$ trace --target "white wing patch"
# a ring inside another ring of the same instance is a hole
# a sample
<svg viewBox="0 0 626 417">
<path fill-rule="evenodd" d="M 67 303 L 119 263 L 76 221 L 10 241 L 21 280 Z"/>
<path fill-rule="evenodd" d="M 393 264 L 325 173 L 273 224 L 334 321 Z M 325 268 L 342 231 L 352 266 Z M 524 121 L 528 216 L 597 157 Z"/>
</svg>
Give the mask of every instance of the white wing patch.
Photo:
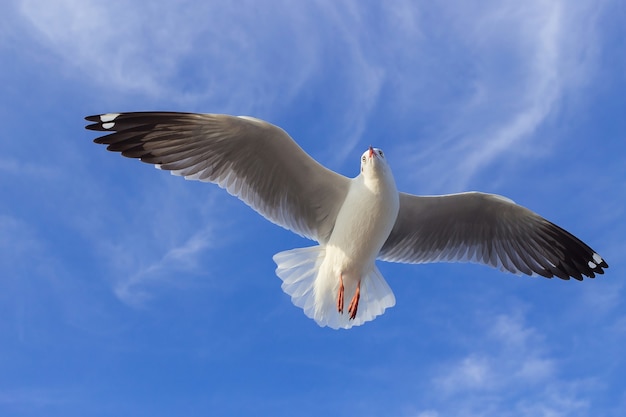
<svg viewBox="0 0 626 417">
<path fill-rule="evenodd" d="M 100 116 L 100 119 L 102 123 L 102 127 L 107 130 L 113 128 L 115 124 L 113 121 L 121 114 L 119 113 L 108 113 Z"/>
</svg>

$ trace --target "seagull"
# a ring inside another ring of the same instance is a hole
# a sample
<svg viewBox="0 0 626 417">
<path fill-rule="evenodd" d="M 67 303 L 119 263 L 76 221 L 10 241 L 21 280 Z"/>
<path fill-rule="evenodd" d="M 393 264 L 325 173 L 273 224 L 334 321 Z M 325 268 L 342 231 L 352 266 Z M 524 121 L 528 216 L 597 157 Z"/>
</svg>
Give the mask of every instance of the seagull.
<svg viewBox="0 0 626 417">
<path fill-rule="evenodd" d="M 503 196 L 478 192 L 431 196 L 418 196 L 398 191 L 391 169 L 382 150 L 371 146 L 361 155 L 359 176 L 349 178 L 325 168 L 311 157 L 281 128 L 259 119 L 247 116 L 170 112 L 128 112 L 88 116 L 86 129 L 108 133 L 95 139 L 95 143 L 108 145 L 107 150 L 140 160 L 187 179 L 214 183 L 240 199 L 270 221 L 318 243 L 314 246 L 283 251 L 273 257 L 283 289 L 295 304 L 320 325 L 336 329 L 357 326 L 374 319 L 396 304 L 394 294 L 375 264 L 376 260 L 405 263 L 468 262 L 484 264 L 515 274 L 582 280 L 603 273 L 608 264 L 600 255 L 572 234 L 530 210 Z"/>
</svg>

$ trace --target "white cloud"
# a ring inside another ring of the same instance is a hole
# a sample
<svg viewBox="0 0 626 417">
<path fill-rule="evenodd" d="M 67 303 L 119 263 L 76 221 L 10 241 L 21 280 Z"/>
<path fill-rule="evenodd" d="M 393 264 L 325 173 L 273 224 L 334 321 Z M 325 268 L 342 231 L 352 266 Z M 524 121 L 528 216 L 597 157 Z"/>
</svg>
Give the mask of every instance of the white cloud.
<svg viewBox="0 0 626 417">
<path fill-rule="evenodd" d="M 373 142 L 391 143 L 402 155 L 397 173 L 409 173 L 431 190 L 463 190 L 473 178 L 499 159 L 529 158 L 549 152 L 553 140 L 533 135 L 558 108 L 564 96 L 584 84 L 594 63 L 597 49 L 593 27 L 603 2 L 530 1 L 474 2 L 451 6 L 405 1 L 375 8 L 376 16 L 357 2 L 296 3 L 276 0 L 273 7 L 260 7 L 257 2 L 233 3 L 195 3 L 160 1 L 146 5 L 117 1 L 106 2 L 62 0 L 51 3 L 22 0 L 19 9 L 38 39 L 62 57 L 66 65 L 77 69 L 115 96 L 124 91 L 141 93 L 193 111 L 199 107 L 267 117 L 289 110 L 293 99 L 304 100 L 312 89 L 327 91 L 323 114 L 314 117 L 330 127 L 323 140 L 334 145 L 325 161 L 336 167 L 348 158 L 357 145 L 366 146 Z M 391 114 L 402 114 L 406 125 L 423 110 L 426 123 L 438 130 L 426 130 L 432 137 L 380 137 L 367 131 L 380 109 Z M 437 26 L 428 23 L 431 15 L 437 16 Z M 316 126 L 318 122 L 308 120 L 304 126 Z M 333 74 L 333 84 L 327 84 L 328 75 Z"/>
<path fill-rule="evenodd" d="M 72 309 L 76 304 L 74 297 L 77 293 L 76 284 L 68 275 L 61 260 L 57 259 L 54 249 L 44 235 L 41 227 L 26 216 L 10 214 L 0 214 L 0 281 L 0 302 L 3 306 L 4 321 L 2 330 L 23 343 L 27 343 L 42 336 L 42 331 L 33 331 L 43 314 L 57 313 L 59 308 L 67 311 Z"/>
<path fill-rule="evenodd" d="M 618 308 L 622 303 L 624 286 L 623 281 L 609 281 L 598 285 L 594 285 L 587 289 L 583 295 L 582 303 L 584 311 L 593 311 L 599 315 L 608 316 Z M 610 269 L 609 273 L 613 271 Z M 600 277 L 602 280 L 604 277 Z"/>
<path fill-rule="evenodd" d="M 560 360 L 552 356 L 550 347 L 546 344 L 542 335 L 534 328 L 528 325 L 522 313 L 517 312 L 509 314 L 502 314 L 486 320 L 488 324 L 484 332 L 476 336 L 476 345 L 464 356 L 440 368 L 440 372 L 434 376 L 431 384 L 432 392 L 426 393 L 424 397 L 429 398 L 429 413 L 448 416 L 518 416 L 523 417 L 548 416 L 586 416 L 591 407 L 588 395 L 598 384 L 591 379 L 563 379 L 558 364 Z"/>
<path fill-rule="evenodd" d="M 29 253 L 39 253 L 41 250 L 41 243 L 34 230 L 27 223 L 12 216 L 0 214 L 0 250 L 3 256 L 0 259 L 6 263 L 5 267 L 7 268 L 17 259 L 21 258 Z"/>
<path fill-rule="evenodd" d="M 118 88 L 155 93 L 162 91 L 159 81 L 174 69 L 175 63 L 189 48 L 191 35 L 188 31 L 188 25 L 180 25 L 180 21 L 171 20 L 168 13 L 162 13 L 151 3 L 138 8 L 114 1 L 105 3 L 93 1 L 64 0 L 47 3 L 37 1 L 25 0 L 20 3 L 20 11 L 25 19 L 31 24 L 42 43 L 50 47 L 68 62 L 86 72 L 93 79 Z M 159 48 L 168 53 L 158 53 Z"/>
<path fill-rule="evenodd" d="M 416 417 L 438 417 L 441 415 L 435 411 L 429 410 L 425 410 L 416 415 Z"/>
<path fill-rule="evenodd" d="M 442 107 L 446 115 L 433 122 L 442 127 L 431 137 L 420 139 L 422 143 L 401 145 L 403 155 L 414 155 L 406 160 L 404 169 L 413 174 L 429 192 L 463 190 L 478 175 L 495 163 L 502 160 L 506 162 L 535 158 L 549 152 L 558 138 L 535 135 L 536 131 L 560 109 L 564 97 L 571 98 L 580 86 L 585 84 L 592 70 L 598 47 L 593 29 L 602 6 L 602 2 L 570 2 L 537 0 L 528 2 L 485 2 L 465 4 L 460 10 L 448 11 L 450 39 L 446 38 L 445 48 L 456 47 L 459 51 L 454 62 L 457 71 L 445 70 L 445 79 L 460 80 L 466 84 L 458 87 L 459 93 L 453 97 L 441 96 L 449 105 Z"/>
<path fill-rule="evenodd" d="M 471 355 L 464 358 L 458 363 L 454 364 L 451 370 L 436 380 L 436 384 L 446 392 L 453 392 L 461 390 L 483 390 L 493 386 L 496 375 L 493 374 L 493 365 L 488 357 L 481 355 Z"/>
<path fill-rule="evenodd" d="M 22 177 L 29 177 L 33 179 L 44 178 L 48 179 L 53 178 L 58 179 L 60 176 L 60 170 L 56 167 L 49 165 L 44 165 L 35 163 L 28 161 L 23 161 L 16 158 L 6 156 L 1 158 L 0 159 L 0 171 L 5 175 L 17 178 Z"/>
<path fill-rule="evenodd" d="M 520 312 L 513 315 L 500 315 L 494 318 L 486 334 L 485 351 L 472 352 L 457 362 L 452 364 L 435 381 L 445 392 L 452 393 L 460 391 L 498 391 L 504 389 L 508 386 L 532 385 L 547 380 L 553 376 L 555 372 L 554 360 L 547 356 L 541 338 L 534 329 L 526 325 Z"/>
<path fill-rule="evenodd" d="M 118 272 L 122 278 L 117 280 L 114 291 L 118 298 L 128 304 L 136 307 L 141 306 L 150 299 L 152 294 L 150 287 L 156 285 L 168 287 L 173 285 L 184 286 L 185 282 L 184 276 L 198 270 L 198 257 L 211 246 L 210 242 L 213 238 L 210 230 L 204 229 L 192 235 L 180 245 L 167 249 L 166 253 L 158 259 L 145 266 L 139 266 L 139 270 L 128 277 L 124 277 L 127 267 L 121 268 Z M 132 248 L 119 248 L 115 253 L 127 252 L 133 253 Z"/>
<path fill-rule="evenodd" d="M 145 178 L 153 178 L 149 181 L 133 179 L 130 171 L 126 185 L 132 192 L 119 194 L 117 188 L 98 178 L 89 179 L 90 189 L 97 190 L 97 203 L 93 204 L 89 219 L 80 223 L 81 232 L 92 243 L 96 259 L 104 265 L 104 277 L 112 285 L 115 295 L 123 302 L 134 307 L 143 307 L 147 301 L 162 294 L 164 290 L 215 284 L 207 277 L 211 274 L 204 257 L 209 250 L 230 243 L 226 234 L 215 235 L 228 223 L 224 208 L 229 205 L 215 205 L 215 198 L 232 198 L 215 187 L 195 182 L 187 182 L 157 170 L 147 170 Z M 124 162 L 130 164 L 139 162 L 129 160 Z"/>
<path fill-rule="evenodd" d="M 304 18 L 311 12 L 305 6 L 286 3 L 280 7 L 261 7 L 255 3 L 245 4 L 159 1 L 143 4 L 115 0 L 109 2 L 62 0 L 51 3 L 24 0 L 19 4 L 22 15 L 34 30 L 34 36 L 60 56 L 68 66 L 76 68 L 116 96 L 120 91 L 135 92 L 193 107 L 208 98 L 226 108 L 231 103 L 240 103 L 233 110 L 259 112 L 259 106 L 276 105 L 279 96 L 288 98 L 297 92 L 315 69 L 319 58 L 316 31 Z M 247 108 L 241 108 L 244 102 L 249 103 Z"/>
<path fill-rule="evenodd" d="M 532 4 L 530 14 L 517 23 L 519 27 L 519 34 L 528 49 L 526 68 L 527 73 L 522 75 L 527 80 L 520 80 L 525 87 L 516 91 L 521 97 L 514 98 L 521 107 L 509 115 L 504 125 L 494 127 L 491 131 L 478 133 L 484 138 L 471 135 L 460 145 L 469 151 L 459 169 L 471 177 L 481 168 L 516 146 L 518 142 L 529 138 L 554 107 L 562 89 L 559 73 L 561 69 L 560 44 L 563 28 L 562 15 L 564 6 L 558 2 L 541 2 Z M 511 11 L 516 14 L 523 12 L 528 13 L 527 4 Z M 517 80 L 511 79 L 512 84 Z"/>
</svg>

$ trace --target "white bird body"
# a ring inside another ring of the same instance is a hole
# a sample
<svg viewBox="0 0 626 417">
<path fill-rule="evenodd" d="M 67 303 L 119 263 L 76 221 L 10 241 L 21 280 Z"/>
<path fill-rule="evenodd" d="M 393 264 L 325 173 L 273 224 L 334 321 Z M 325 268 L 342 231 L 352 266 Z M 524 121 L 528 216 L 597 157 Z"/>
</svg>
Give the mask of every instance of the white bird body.
<svg viewBox="0 0 626 417">
<path fill-rule="evenodd" d="M 321 242 L 319 249 L 321 254 L 316 253 L 311 256 L 320 257 L 319 261 L 311 264 L 311 269 L 304 269 L 298 274 L 292 274 L 289 267 L 293 261 L 292 257 L 299 258 L 302 252 L 298 249 L 279 253 L 274 258 L 278 266 L 277 274 L 284 281 L 283 288 L 292 298 L 295 304 L 303 307 L 309 305 L 314 307 L 304 311 L 319 324 L 323 326 L 348 328 L 362 322 L 364 318 L 381 314 L 387 308 L 395 305 L 395 297 L 375 265 L 375 261 L 395 222 L 399 209 L 399 195 L 391 170 L 380 149 L 371 148 L 362 155 L 361 173 L 351 181 L 347 195 L 339 211 L 330 239 L 325 243 Z M 338 310 L 336 297 L 343 283 L 346 294 L 355 294 L 358 287 L 363 301 L 359 305 L 359 315 L 354 317 Z M 307 291 L 298 286 L 291 292 L 291 284 L 301 282 L 309 276 Z M 309 249 L 305 247 L 305 253 L 310 253 Z"/>
<path fill-rule="evenodd" d="M 336 273 L 342 274 L 345 280 L 358 280 L 361 275 L 374 267 L 374 263 L 395 222 L 399 207 L 399 196 L 393 177 L 389 175 L 379 178 L 368 180 L 363 174 L 353 180 L 345 201 L 338 215 L 335 227 L 330 239 L 326 245 L 326 256 L 334 267 Z"/>
<path fill-rule="evenodd" d="M 356 178 L 350 179 L 325 168 L 310 157 L 281 129 L 259 119 L 224 115 L 164 112 L 137 112 L 133 113 L 112 113 L 86 117 L 92 123 L 87 129 L 110 132 L 94 141 L 108 145 L 107 149 L 151 164 L 185 178 L 215 183 L 243 201 L 270 221 L 318 242 L 319 246 L 288 250 L 275 255 L 276 273 L 283 281 L 282 288 L 303 311 L 321 326 L 348 328 L 371 320 L 395 304 L 395 297 L 375 264 L 376 259 L 393 262 L 415 263 L 434 262 L 474 262 L 489 265 L 511 273 L 580 280 L 603 273 L 608 264 L 592 249 L 570 233 L 533 212 L 502 196 L 473 192 L 436 196 L 419 196 L 398 192 L 391 170 L 381 150 L 370 147 L 361 157 L 361 172 Z M 344 293 L 355 295 L 344 313 Z"/>
</svg>

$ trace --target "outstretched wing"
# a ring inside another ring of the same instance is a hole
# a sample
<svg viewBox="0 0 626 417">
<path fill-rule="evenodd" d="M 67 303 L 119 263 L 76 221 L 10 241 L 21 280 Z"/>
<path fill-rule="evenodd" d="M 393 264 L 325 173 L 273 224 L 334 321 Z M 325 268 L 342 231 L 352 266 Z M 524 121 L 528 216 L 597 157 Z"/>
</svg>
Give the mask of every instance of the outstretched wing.
<svg viewBox="0 0 626 417">
<path fill-rule="evenodd" d="M 381 260 L 408 263 L 424 263 L 442 261 L 465 261 L 485 264 L 518 274 L 539 275 L 550 278 L 554 276 L 564 279 L 574 278 L 581 281 L 584 275 L 592 278 L 597 274 L 603 274 L 608 265 L 594 250 L 568 232 L 531 211 L 506 198 L 497 195 L 473 192 L 439 196 L 418 196 L 401 193 L 399 215 L 392 231 L 378 256 Z"/>
<path fill-rule="evenodd" d="M 238 117 L 225 115 L 163 112 L 134 112 L 97 115 L 85 118 L 92 123 L 86 129 L 111 133 L 98 138 L 93 142 L 108 145 L 107 149 L 131 158 L 136 158 L 186 178 L 215 183 L 240 199 L 272 222 L 309 238 L 323 242 L 329 239 L 338 212 L 346 196 L 350 180 L 322 166 L 302 150 L 285 131 L 264 121 L 248 117 Z"/>
</svg>

